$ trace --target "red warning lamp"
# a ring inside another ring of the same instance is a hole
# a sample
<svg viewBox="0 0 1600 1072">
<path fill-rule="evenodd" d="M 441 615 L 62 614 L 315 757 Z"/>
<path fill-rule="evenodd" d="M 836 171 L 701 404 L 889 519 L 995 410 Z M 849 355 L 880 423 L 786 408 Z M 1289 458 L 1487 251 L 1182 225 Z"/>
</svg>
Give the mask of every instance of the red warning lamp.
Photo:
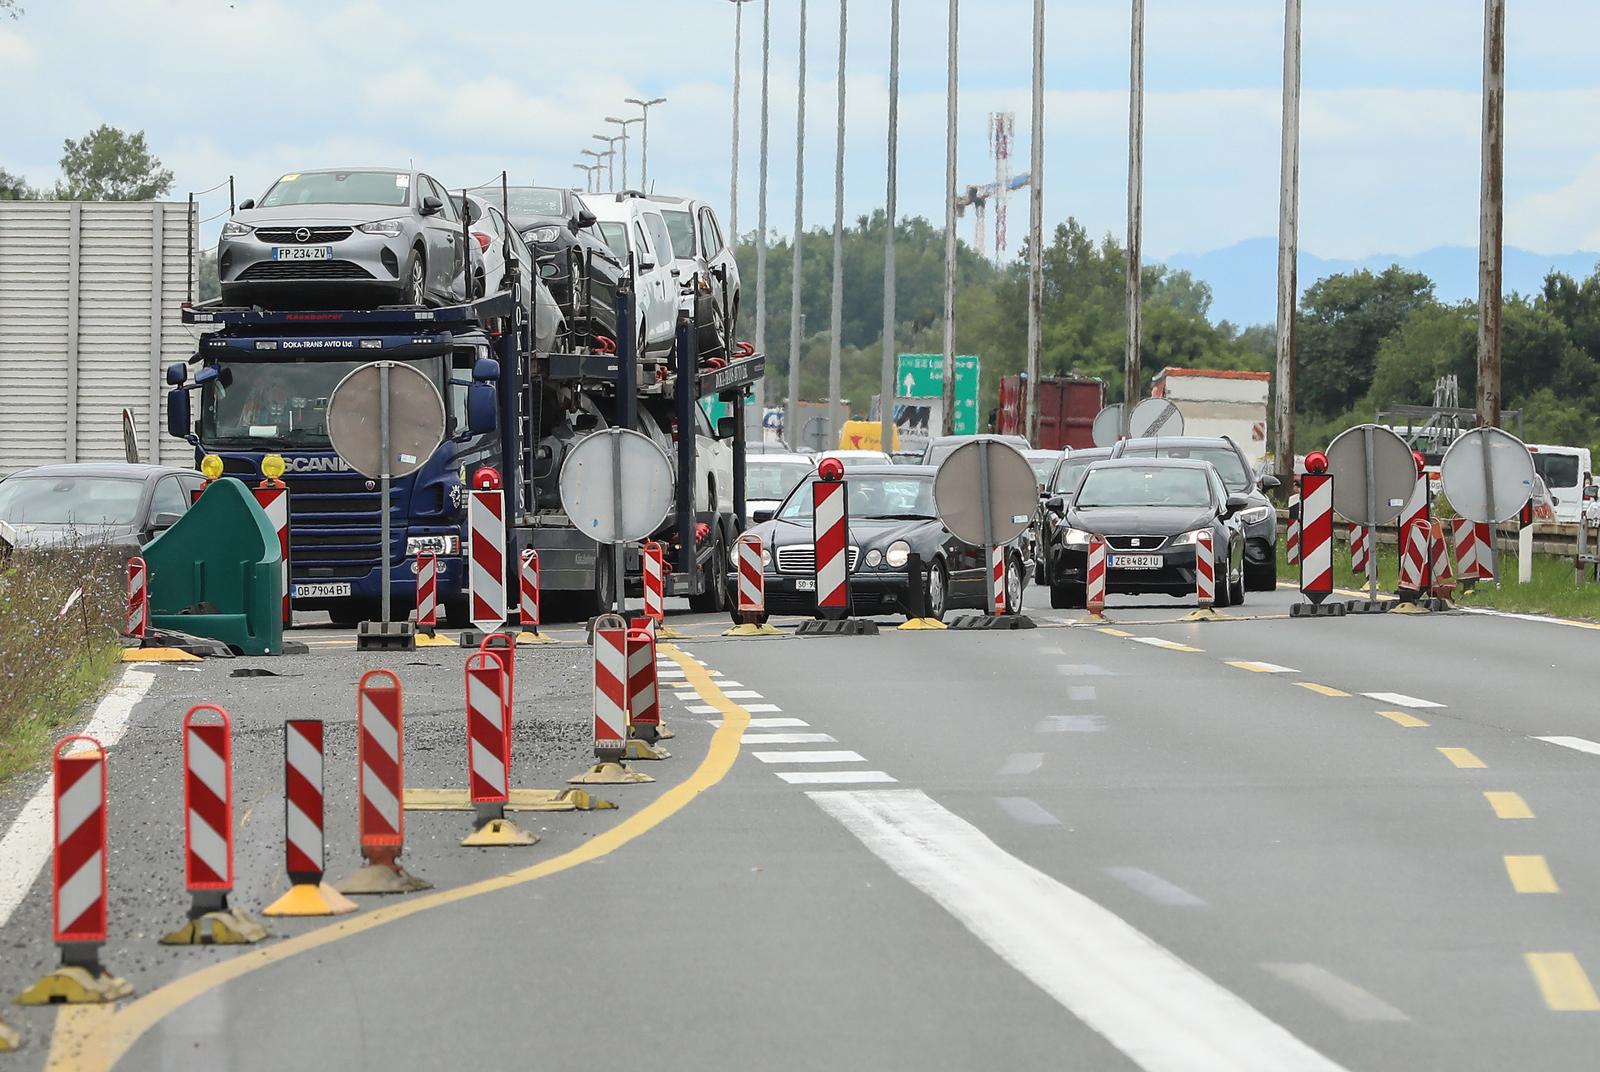
<svg viewBox="0 0 1600 1072">
<path fill-rule="evenodd" d="M 1425 472 L 1426 461 L 1424 455 L 1418 451 L 1413 451 L 1412 454 L 1419 478 Z"/>
<path fill-rule="evenodd" d="M 499 490 L 501 486 L 501 476 L 494 468 L 485 466 L 478 469 L 473 473 L 472 486 L 478 490 Z"/>
<path fill-rule="evenodd" d="M 1327 471 L 1328 461 L 1326 454 L 1320 451 L 1314 451 L 1305 456 L 1305 466 L 1307 471 L 1313 474 L 1322 474 Z"/>
<path fill-rule="evenodd" d="M 844 476 L 844 464 L 840 459 L 831 457 L 822 460 L 818 467 L 818 473 L 821 480 L 828 482 L 839 482 Z"/>
</svg>

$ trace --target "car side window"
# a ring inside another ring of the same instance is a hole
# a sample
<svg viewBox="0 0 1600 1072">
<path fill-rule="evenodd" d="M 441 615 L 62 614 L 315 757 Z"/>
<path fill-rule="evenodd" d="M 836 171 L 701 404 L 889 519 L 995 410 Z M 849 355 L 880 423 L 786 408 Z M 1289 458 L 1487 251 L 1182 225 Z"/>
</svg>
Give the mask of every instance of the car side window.
<svg viewBox="0 0 1600 1072">
<path fill-rule="evenodd" d="M 454 223 L 460 223 L 460 217 L 456 210 L 454 201 L 437 181 L 428 176 L 422 176 L 424 188 L 429 195 L 439 198 L 443 206 L 439 216 Z"/>
<path fill-rule="evenodd" d="M 167 476 L 158 481 L 151 503 L 150 514 L 152 518 L 158 514 L 167 513 L 181 515 L 187 512 L 189 503 L 182 484 L 177 476 Z"/>
<path fill-rule="evenodd" d="M 660 251 L 662 260 L 670 260 L 676 258 L 676 252 L 672 244 L 671 238 L 663 219 L 658 213 L 645 213 L 644 218 L 647 223 L 653 242 L 654 248 Z"/>
<path fill-rule="evenodd" d="M 652 252 L 651 245 L 644 227 L 640 221 L 635 220 L 634 227 L 637 237 L 638 252 L 642 256 L 650 256 Z"/>
<path fill-rule="evenodd" d="M 701 231 L 700 238 L 701 244 L 707 257 L 714 257 L 723 251 L 724 244 L 713 213 L 709 207 L 701 210 Z"/>
</svg>

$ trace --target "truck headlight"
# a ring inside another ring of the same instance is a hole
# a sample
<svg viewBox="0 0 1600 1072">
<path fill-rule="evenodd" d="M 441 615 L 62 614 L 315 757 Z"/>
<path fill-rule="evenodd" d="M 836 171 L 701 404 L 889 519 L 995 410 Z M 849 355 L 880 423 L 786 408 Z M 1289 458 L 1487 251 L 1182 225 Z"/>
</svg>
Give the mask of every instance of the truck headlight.
<svg viewBox="0 0 1600 1072">
<path fill-rule="evenodd" d="M 406 220 L 402 218 L 393 218 L 384 220 L 370 222 L 359 225 L 357 229 L 364 233 L 389 238 L 399 237 L 402 233 Z"/>
<path fill-rule="evenodd" d="M 240 238 L 250 234 L 255 230 L 252 226 L 230 220 L 225 224 L 220 233 L 221 238 Z"/>
<path fill-rule="evenodd" d="M 889 545 L 884 555 L 884 560 L 889 567 L 898 568 L 904 567 L 909 558 L 911 549 L 908 543 L 903 540 L 897 540 Z"/>
<path fill-rule="evenodd" d="M 413 559 L 417 554 L 425 552 L 437 555 L 459 555 L 461 550 L 461 541 L 459 535 L 440 535 L 436 536 L 411 536 L 406 539 L 406 556 Z"/>
</svg>

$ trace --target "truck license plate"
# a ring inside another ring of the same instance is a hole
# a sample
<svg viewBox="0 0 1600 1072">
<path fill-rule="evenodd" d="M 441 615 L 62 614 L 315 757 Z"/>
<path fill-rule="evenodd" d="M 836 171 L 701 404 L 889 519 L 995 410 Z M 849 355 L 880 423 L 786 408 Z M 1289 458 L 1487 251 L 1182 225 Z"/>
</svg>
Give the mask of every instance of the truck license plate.
<svg viewBox="0 0 1600 1072">
<path fill-rule="evenodd" d="M 340 597 L 349 597 L 352 593 L 352 585 L 348 582 L 328 582 L 324 583 L 297 583 L 293 585 L 293 599 Z"/>
<path fill-rule="evenodd" d="M 320 261 L 332 259 L 332 246 L 293 246 L 291 247 L 273 247 L 273 259 L 279 261 Z"/>
<path fill-rule="evenodd" d="M 1108 567 L 1120 569 L 1161 569 L 1164 564 L 1163 556 L 1155 554 L 1116 554 L 1108 556 Z"/>
<path fill-rule="evenodd" d="M 795 581 L 795 591 L 816 592 L 816 582 L 814 578 L 797 578 Z"/>
</svg>

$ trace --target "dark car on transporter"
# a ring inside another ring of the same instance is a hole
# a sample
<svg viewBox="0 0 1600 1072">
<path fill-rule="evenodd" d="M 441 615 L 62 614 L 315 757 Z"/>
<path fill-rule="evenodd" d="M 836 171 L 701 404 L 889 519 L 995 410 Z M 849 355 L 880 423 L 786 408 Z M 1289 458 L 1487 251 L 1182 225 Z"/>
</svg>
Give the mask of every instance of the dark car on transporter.
<svg viewBox="0 0 1600 1072">
<path fill-rule="evenodd" d="M 980 548 L 957 539 L 938 519 L 933 492 L 936 467 L 890 464 L 851 469 L 846 480 L 848 520 L 847 551 L 851 613 L 858 616 L 897 614 L 912 616 L 914 609 L 906 565 L 914 554 L 921 558 L 926 616 L 941 619 L 953 609 L 986 609 L 986 557 Z M 813 476 L 797 485 L 780 506 L 774 519 L 750 528 L 762 540 L 766 611 L 770 615 L 816 615 L 815 550 L 813 538 Z M 1005 545 L 1007 610 L 1019 614 L 1026 581 L 1024 547 L 1020 536 Z M 729 573 L 730 607 L 735 607 L 736 574 Z"/>
<path fill-rule="evenodd" d="M 1087 553 L 1092 537 L 1103 538 L 1107 551 L 1106 588 L 1108 594 L 1157 595 L 1192 598 L 1196 588 L 1196 544 L 1199 533 L 1210 530 L 1216 570 L 1215 607 L 1235 606 L 1244 603 L 1244 528 L 1240 514 L 1249 505 L 1247 497 L 1229 492 L 1214 467 L 1208 462 L 1176 459 L 1116 459 L 1091 463 L 1059 523 L 1051 570 L 1051 607 L 1059 609 L 1085 606 Z"/>
<path fill-rule="evenodd" d="M 1229 437 L 1189 437 L 1154 437 L 1125 440 L 1112 447 L 1112 456 L 1120 458 L 1160 458 L 1193 459 L 1209 462 L 1216 468 L 1230 494 L 1243 495 L 1250 501 L 1240 513 L 1246 532 L 1245 559 L 1245 583 L 1249 591 L 1273 591 L 1277 585 L 1276 511 L 1265 493 L 1279 486 L 1279 481 L 1272 475 L 1255 475 L 1242 449 Z"/>
</svg>

